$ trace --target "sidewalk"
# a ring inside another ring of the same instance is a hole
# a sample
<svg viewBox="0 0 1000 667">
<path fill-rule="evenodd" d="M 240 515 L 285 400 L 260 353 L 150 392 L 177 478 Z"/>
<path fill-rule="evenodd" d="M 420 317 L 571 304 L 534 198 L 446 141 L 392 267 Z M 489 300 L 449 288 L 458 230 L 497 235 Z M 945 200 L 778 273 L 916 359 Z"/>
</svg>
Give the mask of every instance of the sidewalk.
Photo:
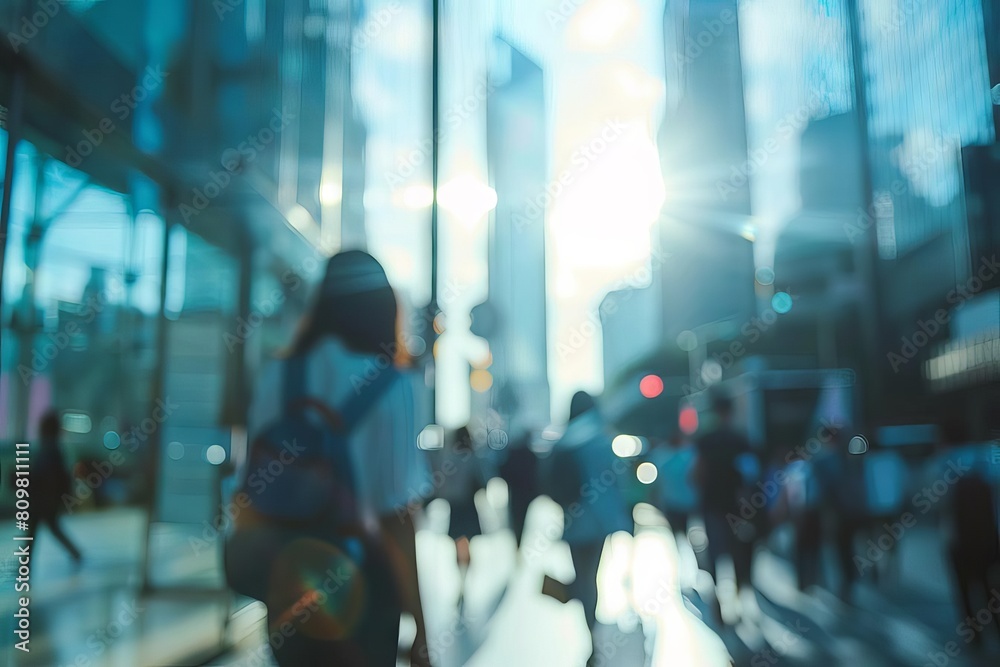
<svg viewBox="0 0 1000 667">
<path fill-rule="evenodd" d="M 18 666 L 195 665 L 219 651 L 230 596 L 191 587 L 181 593 L 163 589 L 143 597 L 141 569 L 146 537 L 146 517 L 140 509 L 124 508 L 63 516 L 63 529 L 85 554 L 82 566 L 75 566 L 52 535 L 44 527 L 36 537 L 31 564 L 30 585 L 30 653 L 15 650 L 6 638 L 13 637 L 14 581 L 17 565 L 12 558 L 15 530 L 11 521 L 0 526 L 0 590 L 0 619 L 5 639 L 0 650 L 0 665 Z M 171 546 L 175 553 L 185 545 L 181 535 L 170 526 L 158 526 L 158 544 L 165 554 Z M 171 577 L 176 573 L 160 570 L 157 574 Z"/>
<path fill-rule="evenodd" d="M 993 627 L 982 632 L 985 648 L 979 650 L 971 644 L 971 634 L 956 631 L 961 623 L 957 602 L 935 529 L 915 529 L 894 547 L 889 571 L 876 583 L 869 575 L 856 584 L 851 604 L 846 604 L 824 588 L 811 588 L 808 595 L 797 591 L 794 568 L 787 560 L 765 551 L 759 553 L 755 563 L 754 580 L 764 600 L 761 607 L 774 616 L 798 614 L 808 620 L 809 627 L 822 629 L 803 638 L 815 644 L 837 664 L 969 666 L 985 664 L 1000 665 L 1000 642 Z M 943 652 L 951 641 L 953 656 Z"/>
<path fill-rule="evenodd" d="M 512 534 L 502 529 L 475 538 L 472 543 L 472 564 L 466 584 L 466 599 L 460 612 L 457 605 L 459 580 L 453 544 L 446 536 L 447 510 L 436 504 L 428 508 L 426 526 L 418 534 L 418 556 L 423 565 L 421 583 L 431 656 L 436 667 L 581 667 L 591 646 L 582 608 L 575 602 L 562 604 L 540 594 L 545 573 L 568 581 L 574 574 L 566 544 L 544 538 L 550 524 L 559 519 L 555 504 L 544 498 L 531 506 L 520 560 L 516 553 Z M 612 539 L 599 575 L 600 592 L 597 641 L 603 655 L 598 663 L 605 667 L 655 665 L 675 667 L 725 667 L 730 663 L 723 643 L 702 621 L 683 597 L 677 577 L 677 554 L 669 537 L 663 531 L 647 530 L 635 538 L 622 534 Z M 261 665 L 252 646 L 209 664 L 248 667 Z M 647 611 L 642 619 L 632 611 L 633 607 Z M 403 629 L 403 635 L 412 633 L 412 627 Z"/>
<path fill-rule="evenodd" d="M 793 567 L 785 560 L 763 550 L 755 561 L 756 596 L 737 598 L 723 568 L 720 589 L 725 615 L 741 605 L 743 620 L 734 627 L 715 628 L 709 606 L 713 592 L 706 574 L 695 569 L 689 544 L 679 543 L 652 518 L 634 537 L 622 534 L 611 539 L 599 577 L 598 644 L 604 654 L 603 665 L 644 665 L 678 667 L 724 667 L 732 656 L 735 665 L 888 667 L 898 665 L 970 666 L 1000 663 L 996 650 L 977 652 L 954 630 L 960 621 L 931 531 L 913 533 L 899 544 L 900 579 L 859 586 L 852 605 L 846 605 L 824 590 L 797 591 Z M 264 607 L 259 603 L 237 604 L 227 627 L 230 596 L 213 590 L 213 553 L 196 554 L 188 545 L 184 527 L 158 523 L 154 532 L 154 573 L 162 588 L 147 596 L 141 596 L 141 565 L 146 532 L 145 514 L 131 508 L 64 516 L 64 527 L 86 555 L 79 570 L 44 529 L 37 538 L 31 576 L 31 652 L 25 655 L 3 642 L 0 665 L 59 667 L 198 665 L 265 667 L 272 665 L 264 634 Z M 563 605 L 540 594 L 543 574 L 571 579 L 572 567 L 566 545 L 543 537 L 559 513 L 545 498 L 532 506 L 520 563 L 510 533 L 501 529 L 476 538 L 462 613 L 457 610 L 458 576 L 453 546 L 446 536 L 447 509 L 433 505 L 417 541 L 430 644 L 437 667 L 516 665 L 520 667 L 578 667 L 587 653 L 588 638 L 581 607 L 575 602 Z M 0 553 L 0 610 L 5 637 L 12 637 L 13 589 L 12 546 Z M 13 546 L 14 524 L 0 524 L 0 541 Z M 959 654 L 940 661 L 948 641 L 956 642 Z M 230 650 L 221 653 L 224 637 Z M 990 636 L 986 647 L 998 645 Z"/>
</svg>

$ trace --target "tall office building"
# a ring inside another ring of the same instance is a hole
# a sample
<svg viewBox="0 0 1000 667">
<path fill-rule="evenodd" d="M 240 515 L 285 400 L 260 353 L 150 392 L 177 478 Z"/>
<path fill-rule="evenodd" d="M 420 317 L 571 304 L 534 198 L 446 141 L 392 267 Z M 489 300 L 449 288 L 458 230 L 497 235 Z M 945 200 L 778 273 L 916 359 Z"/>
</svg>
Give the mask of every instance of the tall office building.
<svg viewBox="0 0 1000 667">
<path fill-rule="evenodd" d="M 474 312 L 474 326 L 482 326 L 486 311 L 493 321 L 485 333 L 493 355 L 493 405 L 501 414 L 517 421 L 509 423 L 512 432 L 547 424 L 551 416 L 547 367 L 545 210 L 535 203 L 544 190 L 547 173 L 547 139 L 543 73 L 540 67 L 512 46 L 498 39 L 497 46 L 505 62 L 509 58 L 509 78 L 504 82 L 497 81 L 496 90 L 489 99 L 487 113 L 490 181 L 498 196 L 498 204 L 491 222 L 489 245 L 489 292 L 487 304 Z"/>
<path fill-rule="evenodd" d="M 716 320 L 751 317 L 753 309 L 753 256 L 751 244 L 744 236 L 750 202 L 749 169 L 737 5 L 734 0 L 713 0 L 695 3 L 669 3 L 665 17 L 667 90 L 669 103 L 659 139 L 668 202 L 659 226 L 659 243 L 664 259 L 659 262 L 663 302 L 663 329 L 670 341 L 679 333 Z"/>
<path fill-rule="evenodd" d="M 666 392 L 676 394 L 691 369 L 678 345 L 679 333 L 695 330 L 701 351 L 691 353 L 703 359 L 719 332 L 733 327 L 705 326 L 726 321 L 738 324 L 750 320 L 754 311 L 754 250 L 746 229 L 750 210 L 749 166 L 737 8 L 734 0 L 699 2 L 669 2 L 664 15 L 666 114 L 657 140 L 667 196 L 660 220 L 654 226 L 648 288 L 619 290 L 608 295 L 601 306 L 605 383 L 613 395 L 608 399 L 624 411 L 641 401 L 638 380 L 645 371 L 671 375 Z"/>
</svg>

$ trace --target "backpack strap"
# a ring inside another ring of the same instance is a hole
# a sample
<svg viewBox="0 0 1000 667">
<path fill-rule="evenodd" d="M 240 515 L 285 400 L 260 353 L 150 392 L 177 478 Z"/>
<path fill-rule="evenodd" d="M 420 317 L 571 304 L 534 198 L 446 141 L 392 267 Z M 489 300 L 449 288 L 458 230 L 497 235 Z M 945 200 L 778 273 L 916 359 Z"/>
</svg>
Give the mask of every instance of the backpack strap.
<svg viewBox="0 0 1000 667">
<path fill-rule="evenodd" d="M 381 370 L 375 378 L 358 390 L 345 404 L 340 411 L 343 433 L 348 434 L 352 432 L 374 406 L 385 392 L 391 387 L 400 375 L 393 366 Z"/>
<path fill-rule="evenodd" d="M 355 390 L 355 394 L 347 400 L 341 409 L 334 409 L 324 402 L 307 394 L 305 386 L 305 356 L 298 356 L 287 359 L 284 371 L 284 382 L 285 412 L 289 414 L 308 408 L 315 411 L 332 431 L 342 435 L 349 435 L 383 395 L 400 376 L 399 372 L 391 366 L 380 371 L 375 378 Z"/>
</svg>

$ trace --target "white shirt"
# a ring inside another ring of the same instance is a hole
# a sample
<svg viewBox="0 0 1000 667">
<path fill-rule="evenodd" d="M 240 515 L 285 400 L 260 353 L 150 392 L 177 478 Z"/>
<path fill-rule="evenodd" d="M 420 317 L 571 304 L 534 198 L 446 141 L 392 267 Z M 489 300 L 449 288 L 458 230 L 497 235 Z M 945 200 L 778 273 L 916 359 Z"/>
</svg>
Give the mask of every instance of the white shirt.
<svg viewBox="0 0 1000 667">
<path fill-rule="evenodd" d="M 405 512 L 407 507 L 422 503 L 429 487 L 429 468 L 423 452 L 418 449 L 416 435 L 425 424 L 418 423 L 413 384 L 420 379 L 412 372 L 402 372 L 401 377 L 384 392 L 351 434 L 349 442 L 358 496 L 365 509 L 380 516 Z M 387 355 L 365 355 L 350 351 L 337 339 L 328 337 L 315 345 L 309 353 L 306 373 L 308 394 L 338 411 L 389 362 Z M 248 419 L 248 430 L 251 443 L 262 428 L 279 417 L 282 405 L 282 362 L 274 361 L 263 367 L 257 382 Z"/>
</svg>

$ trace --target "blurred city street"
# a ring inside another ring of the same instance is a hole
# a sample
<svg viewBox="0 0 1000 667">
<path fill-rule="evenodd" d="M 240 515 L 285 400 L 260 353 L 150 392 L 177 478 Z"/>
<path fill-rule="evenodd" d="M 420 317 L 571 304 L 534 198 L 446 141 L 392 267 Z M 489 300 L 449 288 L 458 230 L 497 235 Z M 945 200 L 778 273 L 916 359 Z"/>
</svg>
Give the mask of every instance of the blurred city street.
<svg viewBox="0 0 1000 667">
<path fill-rule="evenodd" d="M 110 0 L 0 0 L 0 667 L 910 667 L 1000 666 L 1000 0 Z"/>
</svg>

